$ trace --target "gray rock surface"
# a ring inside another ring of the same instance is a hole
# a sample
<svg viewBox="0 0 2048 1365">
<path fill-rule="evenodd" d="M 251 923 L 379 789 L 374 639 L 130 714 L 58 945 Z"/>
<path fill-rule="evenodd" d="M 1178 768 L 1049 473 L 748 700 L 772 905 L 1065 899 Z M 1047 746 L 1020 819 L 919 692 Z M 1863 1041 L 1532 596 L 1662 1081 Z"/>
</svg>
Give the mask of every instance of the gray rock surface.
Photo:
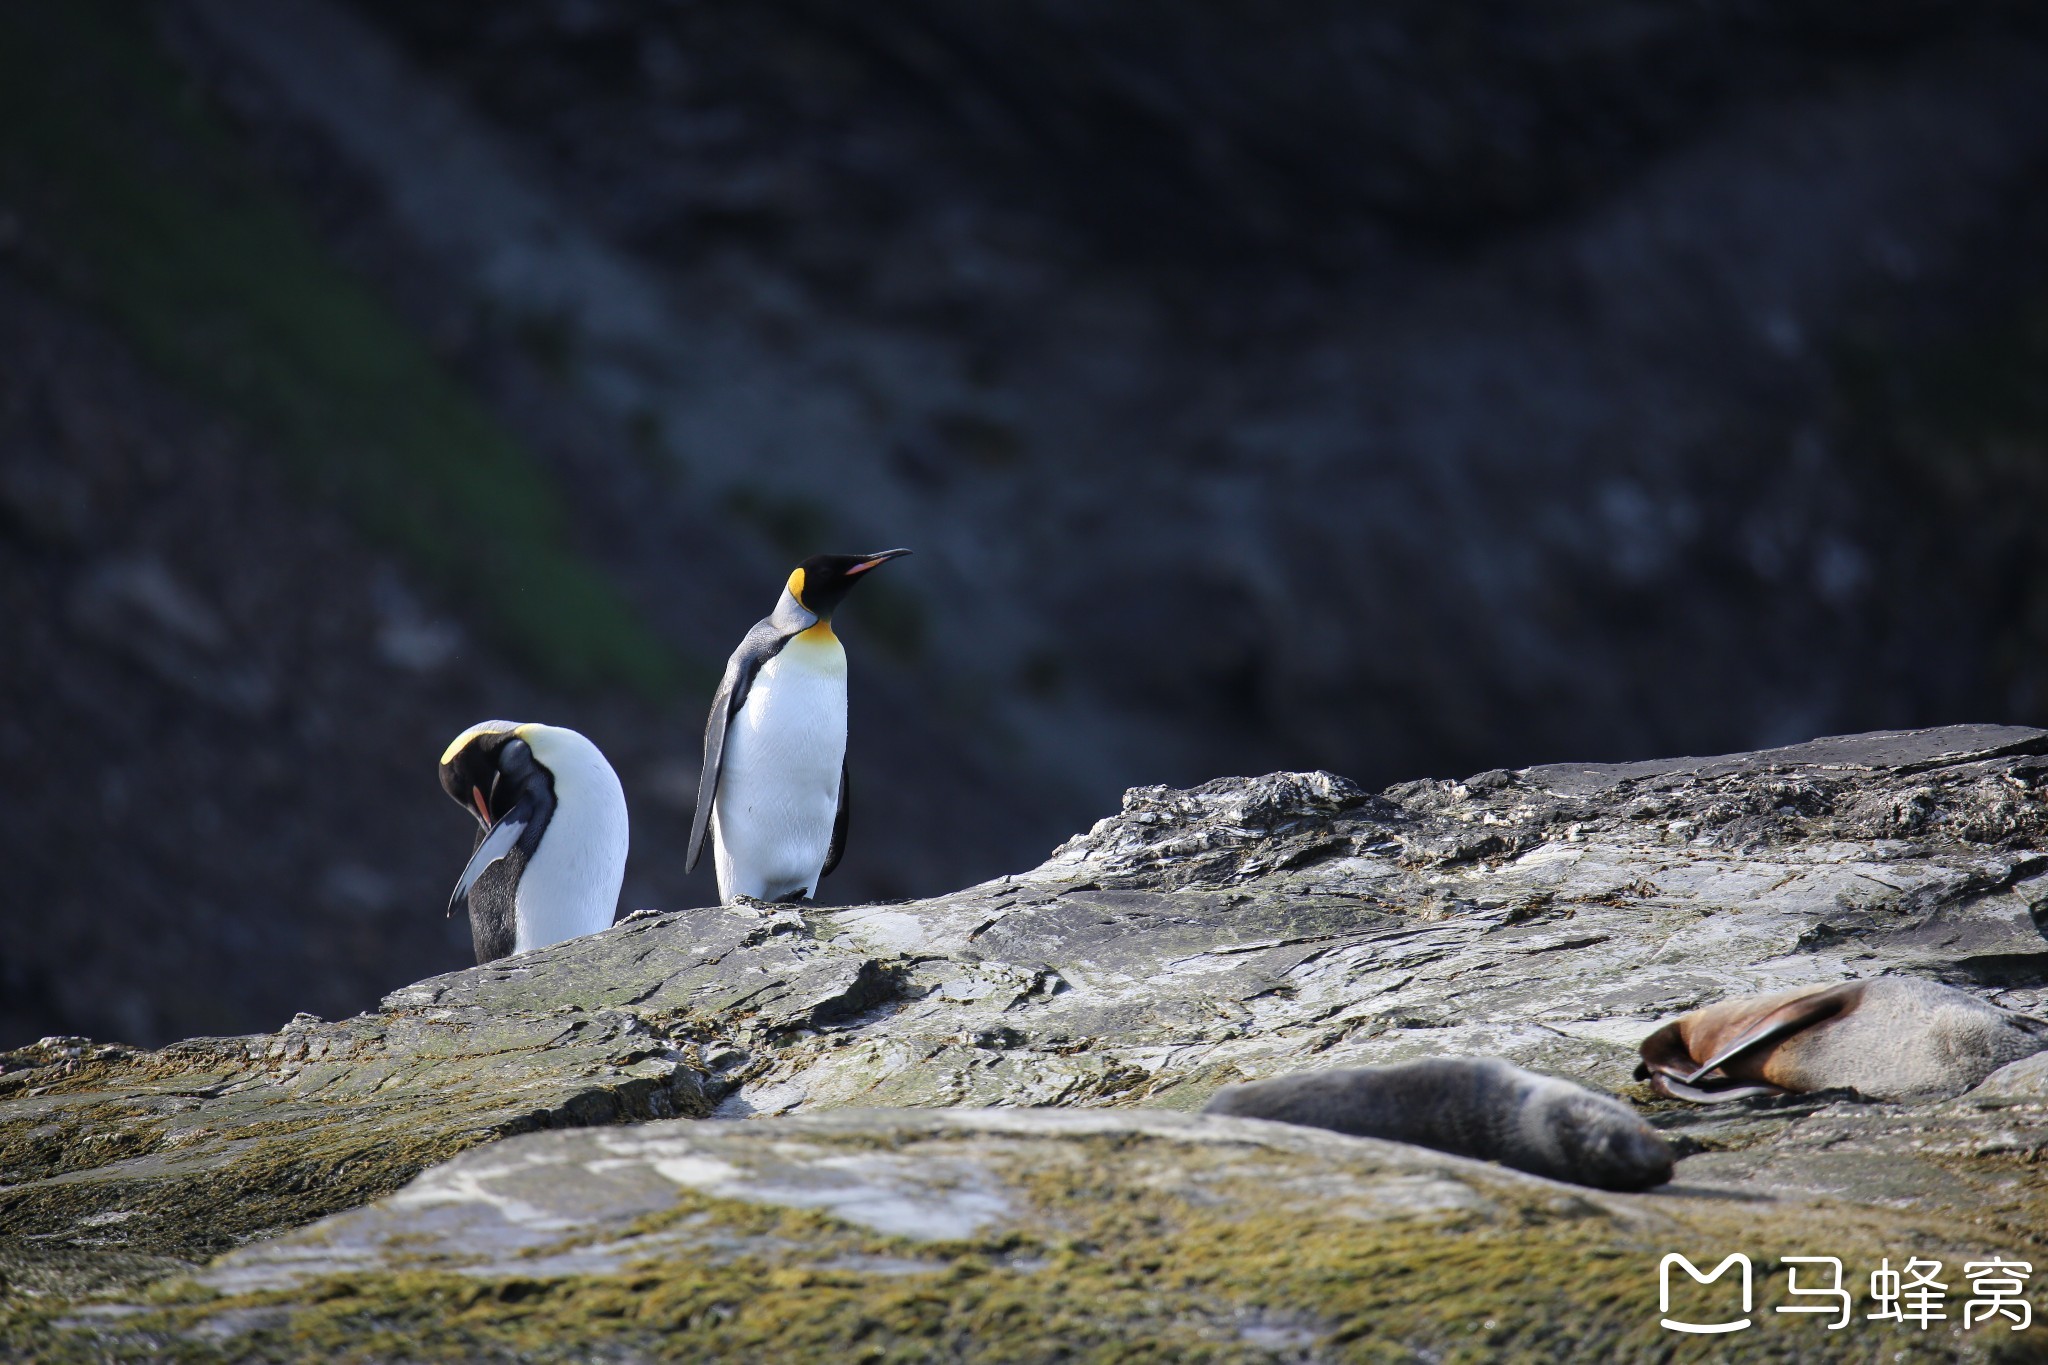
<svg viewBox="0 0 2048 1365">
<path fill-rule="evenodd" d="M 2048 1083 L 2040 1056 L 2012 1063 L 1960 1099 L 1912 1106 L 1829 1093 L 1700 1109 L 1657 1099 L 1631 1079 L 1637 1041 L 1670 1016 L 1723 996 L 1896 972 L 1940 980 L 2010 1009 L 2041 1014 L 2048 989 L 2047 731 L 1985 726 L 1847 737 L 1747 755 L 1607 767 L 1563 765 L 1366 792 L 1330 774 L 1289 774 L 1129 792 L 1121 810 L 1029 872 L 926 901 L 836 908 L 742 905 L 636 916 L 608 933 L 412 985 L 360 1019 L 142 1053 L 58 1044 L 7 1057 L 0 1075 L 0 1228 L 17 1335 L 86 1289 L 144 1280 L 252 1236 L 365 1204 L 461 1147 L 510 1132 L 679 1114 L 752 1122 L 526 1138 L 465 1158 L 378 1207 L 208 1271 L 227 1311 L 296 1312 L 275 1267 L 310 1255 L 319 1275 L 469 1273 L 429 1245 L 477 1217 L 560 1231 L 565 1275 L 624 1276 L 678 1181 L 632 1175 L 621 1204 L 579 1194 L 538 1224 L 444 1207 L 425 1195 L 522 1161 L 574 1164 L 611 1142 L 624 1162 L 723 1161 L 743 1174 L 681 1183 L 692 1195 L 782 1209 L 755 1230 L 782 1248 L 821 1247 L 805 1275 L 893 1278 L 909 1223 L 846 1232 L 847 1204 L 799 1192 L 881 1159 L 847 1154 L 968 1150 L 961 1162 L 884 1162 L 906 1206 L 1018 1210 L 951 1236 L 944 1274 L 1047 1258 L 1057 1218 L 1034 1200 L 1087 1150 L 1093 1200 L 1200 1204 L 1180 1172 L 1228 1149 L 1324 1190 L 1350 1170 L 1373 1217 L 1418 1218 L 1414 1254 L 1441 1227 L 1490 1229 L 1504 1255 L 1574 1245 L 1534 1279 L 1553 1288 L 1625 1262 L 1630 1286 L 1586 1309 L 1584 1348 L 1644 1353 L 1641 1254 L 1669 1227 L 1704 1229 L 1697 1253 L 1861 1255 L 2005 1255 L 2048 1264 L 2048 1207 L 2037 1174 L 2048 1145 Z M 826 1111 L 885 1108 L 1193 1109 L 1222 1084 L 1300 1070 L 1478 1053 L 1620 1094 L 1669 1135 L 1683 1156 L 1671 1194 L 1607 1197 L 1383 1144 L 1159 1114 L 835 1116 Z M 1347 1335 L 1370 1306 L 1288 1290 L 1231 1299 L 1237 1358 L 1363 1358 L 1342 1341 L 1446 1343 L 1453 1328 L 1402 1298 L 1393 1336 Z M 467 1347 L 420 1336 L 420 1353 L 548 1355 L 481 1327 Z M 494 1230 L 470 1270 L 490 1281 L 527 1242 Z M 1501 1352 L 1538 1349 L 1503 1302 Z M 1524 1197 L 1574 1211 L 1546 1231 Z M 716 1265 L 756 1264 L 755 1253 L 720 1242 Z M 1085 1321 L 1135 1331 L 1129 1304 Z M 764 1142 L 775 1170 L 733 1164 Z M 419 1266 L 386 1254 L 420 1236 Z M 1979 1352 L 1982 1332 L 1939 1350 Z M 616 1257 L 577 1249 L 625 1239 Z"/>
</svg>

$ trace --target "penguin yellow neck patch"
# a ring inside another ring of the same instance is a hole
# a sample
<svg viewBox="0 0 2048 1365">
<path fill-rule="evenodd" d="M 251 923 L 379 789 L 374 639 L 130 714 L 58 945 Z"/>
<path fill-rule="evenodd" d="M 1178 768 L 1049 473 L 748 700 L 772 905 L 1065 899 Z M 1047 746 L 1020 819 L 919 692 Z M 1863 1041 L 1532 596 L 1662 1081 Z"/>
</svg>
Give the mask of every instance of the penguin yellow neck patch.
<svg viewBox="0 0 2048 1365">
<path fill-rule="evenodd" d="M 837 641 L 829 621 L 821 620 L 818 623 L 799 633 L 795 638 L 809 644 L 823 644 Z"/>
<path fill-rule="evenodd" d="M 804 605 L 803 592 L 805 585 L 805 570 L 798 566 L 791 574 L 787 584 L 787 590 L 790 594 L 800 605 Z"/>
</svg>

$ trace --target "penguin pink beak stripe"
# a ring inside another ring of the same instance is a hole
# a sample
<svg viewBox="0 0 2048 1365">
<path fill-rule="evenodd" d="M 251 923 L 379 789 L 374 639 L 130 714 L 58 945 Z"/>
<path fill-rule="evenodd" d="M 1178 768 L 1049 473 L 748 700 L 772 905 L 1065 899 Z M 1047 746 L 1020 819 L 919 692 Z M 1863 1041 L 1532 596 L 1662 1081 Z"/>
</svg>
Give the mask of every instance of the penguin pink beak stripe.
<svg viewBox="0 0 2048 1365">
<path fill-rule="evenodd" d="M 850 577 L 866 572 L 891 559 L 909 554 L 909 549 L 896 549 L 875 555 L 865 561 L 845 570 L 845 576 Z"/>
</svg>

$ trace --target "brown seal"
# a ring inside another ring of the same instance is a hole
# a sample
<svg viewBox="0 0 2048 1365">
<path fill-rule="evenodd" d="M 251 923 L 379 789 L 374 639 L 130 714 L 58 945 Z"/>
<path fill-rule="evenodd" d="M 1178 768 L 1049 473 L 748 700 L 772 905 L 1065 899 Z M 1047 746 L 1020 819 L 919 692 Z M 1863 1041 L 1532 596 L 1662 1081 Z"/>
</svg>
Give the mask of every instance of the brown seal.
<svg viewBox="0 0 2048 1365">
<path fill-rule="evenodd" d="M 1707 1104 L 1749 1096 L 1846 1088 L 1874 1098 L 1928 1097 L 1961 1094 L 2003 1065 L 2048 1048 L 2048 1024 L 1998 1008 L 1954 988 L 1912 977 L 1881 977 L 1720 1001 L 1671 1021 L 1643 1040 L 1639 1072 L 1660 1094 Z"/>
</svg>

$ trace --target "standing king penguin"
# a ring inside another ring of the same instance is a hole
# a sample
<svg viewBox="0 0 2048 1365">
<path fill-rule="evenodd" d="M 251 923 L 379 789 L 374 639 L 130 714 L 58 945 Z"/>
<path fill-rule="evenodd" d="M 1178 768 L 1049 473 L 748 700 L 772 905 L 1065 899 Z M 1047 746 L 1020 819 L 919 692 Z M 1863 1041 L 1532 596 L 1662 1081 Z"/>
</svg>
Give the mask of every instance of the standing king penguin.
<svg viewBox="0 0 2048 1365">
<path fill-rule="evenodd" d="M 845 653 L 831 626 L 832 613 L 865 573 L 910 551 L 896 549 L 862 556 L 814 555 L 792 572 L 772 614 L 752 627 L 728 662 L 707 720 L 702 773 L 685 869 L 695 869 L 710 831 L 721 901 L 745 895 L 766 901 L 813 897 L 819 880 L 837 865 L 843 850 L 849 813 L 846 771 L 847 697 Z"/>
<path fill-rule="evenodd" d="M 450 898 L 449 912 L 466 897 L 478 964 L 604 930 L 613 923 L 628 850 L 628 813 L 619 778 L 597 747 L 577 731 L 538 724 L 492 720 L 470 727 L 452 742 L 441 756 L 439 778 L 445 792 L 479 821 L 478 843 Z"/>
</svg>

